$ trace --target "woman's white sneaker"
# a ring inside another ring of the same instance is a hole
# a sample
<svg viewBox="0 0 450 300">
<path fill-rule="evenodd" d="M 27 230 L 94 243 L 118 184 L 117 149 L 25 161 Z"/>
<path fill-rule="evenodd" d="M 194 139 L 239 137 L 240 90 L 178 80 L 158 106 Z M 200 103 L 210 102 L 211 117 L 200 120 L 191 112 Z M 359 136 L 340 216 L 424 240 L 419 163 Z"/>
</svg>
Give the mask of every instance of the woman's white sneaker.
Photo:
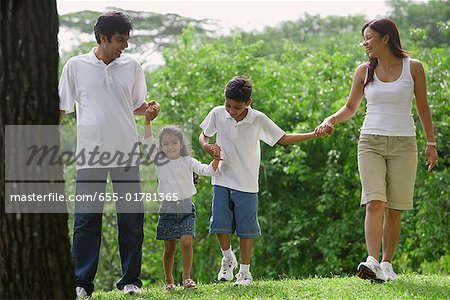
<svg viewBox="0 0 450 300">
<path fill-rule="evenodd" d="M 363 279 L 366 279 L 381 283 L 386 281 L 385 277 L 379 263 L 374 257 L 370 256 L 368 256 L 366 261 L 359 264 L 357 270 L 357 276 Z"/>
<path fill-rule="evenodd" d="M 239 272 L 236 276 L 237 279 L 235 283 L 234 282 L 234 286 L 246 285 L 251 285 L 253 284 L 253 280 L 252 276 L 250 272 Z"/>
<path fill-rule="evenodd" d="M 397 275 L 393 270 L 392 264 L 388 262 L 382 262 L 381 261 L 380 266 L 382 270 L 386 281 L 393 281 L 397 280 Z"/>
</svg>

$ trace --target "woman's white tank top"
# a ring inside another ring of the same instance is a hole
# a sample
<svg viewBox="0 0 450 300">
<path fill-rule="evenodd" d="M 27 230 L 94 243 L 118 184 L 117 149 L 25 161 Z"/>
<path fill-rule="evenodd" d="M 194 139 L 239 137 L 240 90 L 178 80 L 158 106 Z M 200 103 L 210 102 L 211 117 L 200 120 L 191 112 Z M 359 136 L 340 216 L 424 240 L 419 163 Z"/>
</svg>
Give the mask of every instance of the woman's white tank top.
<svg viewBox="0 0 450 300">
<path fill-rule="evenodd" d="M 388 136 L 416 136 L 416 130 L 412 113 L 412 102 L 414 91 L 414 81 L 411 74 L 410 67 L 410 62 L 409 58 L 403 58 L 402 63 L 402 71 L 400 77 L 396 80 L 392 82 L 384 82 L 378 79 L 375 72 L 373 81 L 366 86 L 364 91 L 367 101 L 365 118 L 361 130 L 361 134 L 372 134 Z"/>
</svg>

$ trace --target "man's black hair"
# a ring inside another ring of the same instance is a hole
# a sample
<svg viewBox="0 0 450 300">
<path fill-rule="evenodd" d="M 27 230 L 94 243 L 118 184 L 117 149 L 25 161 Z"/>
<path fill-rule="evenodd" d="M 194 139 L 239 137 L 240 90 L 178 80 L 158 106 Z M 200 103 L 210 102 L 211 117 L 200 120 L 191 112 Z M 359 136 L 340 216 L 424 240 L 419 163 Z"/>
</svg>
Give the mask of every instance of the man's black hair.
<svg viewBox="0 0 450 300">
<path fill-rule="evenodd" d="M 124 34 L 128 34 L 133 28 L 133 24 L 131 18 L 126 14 L 122 12 L 118 11 L 109 11 L 99 16 L 95 25 L 94 28 L 95 37 L 98 44 L 100 44 L 100 34 L 104 34 L 107 38 L 109 42 L 111 42 L 111 38 L 115 33 Z"/>
</svg>

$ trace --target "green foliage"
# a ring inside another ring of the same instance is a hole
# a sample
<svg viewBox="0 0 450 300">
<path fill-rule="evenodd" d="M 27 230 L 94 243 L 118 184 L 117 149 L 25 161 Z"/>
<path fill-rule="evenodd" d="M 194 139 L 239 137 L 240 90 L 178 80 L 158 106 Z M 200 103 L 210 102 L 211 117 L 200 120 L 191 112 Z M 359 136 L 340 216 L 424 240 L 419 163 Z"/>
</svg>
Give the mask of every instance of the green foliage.
<svg viewBox="0 0 450 300">
<path fill-rule="evenodd" d="M 400 32 L 409 33 L 409 37 L 403 34 L 403 39 L 408 39 L 417 43 L 422 47 L 439 47 L 444 48 L 449 47 L 449 28 L 448 24 L 450 19 L 450 6 L 448 0 L 432 0 L 424 2 L 422 1 L 395 0 L 386 1 L 391 10 L 390 14 L 399 27 Z M 407 43 L 405 49 L 409 48 Z"/>
<path fill-rule="evenodd" d="M 314 52 L 317 48 L 326 49 L 330 52 L 341 51 L 348 48 L 349 44 L 352 47 L 361 41 L 354 38 L 361 35 L 361 26 L 364 22 L 364 17 L 360 15 L 343 17 L 332 16 L 322 17 L 305 14 L 302 18 L 294 21 L 286 21 L 275 27 L 267 27 L 262 33 L 244 32 L 242 34 L 245 44 L 252 44 L 259 40 L 263 40 L 265 42 L 258 54 L 262 56 L 273 55 L 277 56 L 282 54 L 281 47 L 285 41 L 291 41 L 305 49 Z"/>
<path fill-rule="evenodd" d="M 130 47 L 130 53 L 149 54 L 154 51 L 159 51 L 169 45 L 181 34 L 183 30 L 189 27 L 200 33 L 207 35 L 212 35 L 212 28 L 217 26 L 213 20 L 198 20 L 180 16 L 176 14 L 163 14 L 148 12 L 142 12 L 125 10 L 118 8 L 111 7 L 107 10 L 116 10 L 123 11 L 129 15 L 133 21 L 133 30 L 131 34 Z M 80 34 L 88 34 L 91 38 L 93 42 L 83 43 L 75 48 L 72 53 L 65 53 L 63 57 L 67 58 L 77 54 L 86 53 L 85 48 L 89 46 L 88 51 L 96 44 L 93 31 L 95 23 L 101 13 L 93 11 L 80 11 L 59 16 L 60 26 Z"/>
</svg>

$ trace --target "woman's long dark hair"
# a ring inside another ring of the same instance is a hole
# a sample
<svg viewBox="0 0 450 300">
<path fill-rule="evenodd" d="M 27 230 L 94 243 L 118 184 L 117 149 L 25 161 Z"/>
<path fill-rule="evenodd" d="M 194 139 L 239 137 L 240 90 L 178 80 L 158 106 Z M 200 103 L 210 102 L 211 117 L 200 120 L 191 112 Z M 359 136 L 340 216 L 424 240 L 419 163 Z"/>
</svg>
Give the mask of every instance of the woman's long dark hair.
<svg viewBox="0 0 450 300">
<path fill-rule="evenodd" d="M 370 21 L 364 24 L 362 28 L 362 35 L 364 38 L 364 31 L 367 27 L 378 33 L 381 38 L 388 34 L 389 38 L 388 43 L 390 49 L 395 56 L 399 58 L 403 58 L 407 57 L 407 51 L 403 50 L 401 45 L 400 36 L 396 25 L 394 21 L 388 18 L 382 18 Z M 368 65 L 368 75 L 364 83 L 364 89 L 366 85 L 373 81 L 375 69 L 378 63 L 377 58 L 369 58 Z"/>
</svg>

